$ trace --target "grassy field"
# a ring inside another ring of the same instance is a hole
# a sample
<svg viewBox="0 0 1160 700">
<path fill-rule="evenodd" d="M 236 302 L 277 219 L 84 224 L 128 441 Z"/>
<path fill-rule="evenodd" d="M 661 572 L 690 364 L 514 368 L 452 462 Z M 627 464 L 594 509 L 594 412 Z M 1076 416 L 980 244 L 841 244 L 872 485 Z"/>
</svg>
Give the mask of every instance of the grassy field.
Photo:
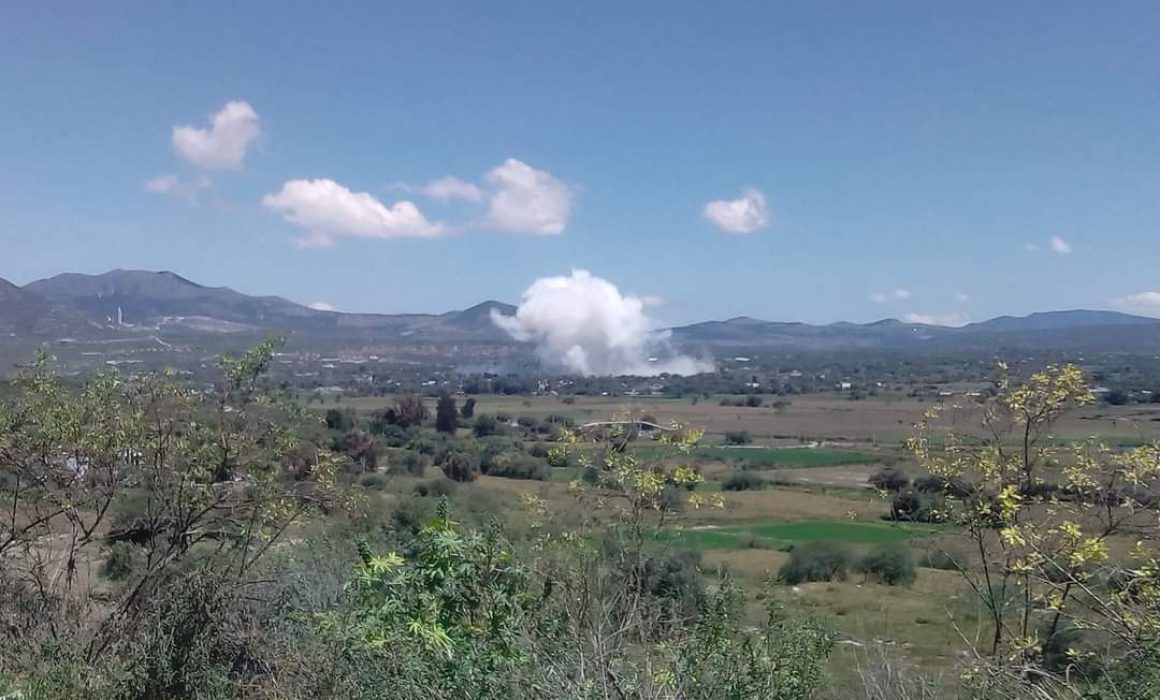
<svg viewBox="0 0 1160 700">
<path fill-rule="evenodd" d="M 755 538 L 766 544 L 773 545 L 788 543 L 825 540 L 840 541 L 858 545 L 902 541 L 938 533 L 938 528 L 889 523 L 823 521 L 768 522 L 737 526 L 691 529 L 687 529 L 675 534 L 672 541 L 677 544 L 701 550 L 730 550 L 745 546 L 747 542 Z"/>
<path fill-rule="evenodd" d="M 854 401 L 830 395 L 792 396 L 789 406 L 752 408 L 717 405 L 717 397 L 692 402 L 689 398 L 602 396 L 555 397 L 549 396 L 478 396 L 477 412 L 543 417 L 550 414 L 565 415 L 580 423 L 630 415 L 654 417 L 662 422 L 676 421 L 706 429 L 708 442 L 719 442 L 725 432 L 748 431 L 760 444 L 781 445 L 814 441 L 833 442 L 836 446 L 855 448 L 873 446 L 897 450 L 925 411 L 935 405 L 967 402 L 963 396 L 935 400 L 898 397 L 874 397 Z M 1093 406 L 1068 414 L 1054 429 L 1055 440 L 1073 440 L 1096 436 L 1113 445 L 1133 445 L 1160 439 L 1160 405 L 1133 405 L 1129 406 Z M 378 410 L 391 404 L 393 397 L 347 397 L 337 404 L 310 404 L 315 410 L 338 406 L 363 411 Z"/>
<path fill-rule="evenodd" d="M 832 624 L 840 640 L 830 671 L 839 684 L 833 699 L 849 697 L 858 686 L 858 665 L 874 665 L 877 655 L 888 654 L 903 666 L 938 675 L 947 688 L 957 683 L 956 666 L 973 641 L 989 634 L 978 600 L 957 572 L 921 569 L 913 586 L 884 586 L 853 573 L 847 580 L 791 586 L 769 584 L 786 559 L 788 546 L 816 540 L 839 540 L 861 550 L 883 542 L 906 542 L 917 557 L 944 547 L 963 551 L 954 528 L 897 524 L 884 521 L 890 503 L 865 486 L 868 476 L 885 462 L 914 469 L 902 443 L 933 402 L 902 398 L 873 398 L 855 402 L 832 396 L 795 397 L 783 408 L 719 406 L 717 401 L 644 397 L 578 397 L 566 403 L 561 397 L 478 397 L 477 413 L 543 417 L 551 414 L 567 416 L 579 423 L 631 416 L 649 416 L 661 423 L 675 421 L 706 429 L 705 440 L 692 456 L 708 480 L 701 489 L 714 490 L 737 469 L 752 469 L 775 483 L 761 490 L 724 493 L 725 509 L 687 509 L 677 517 L 683 528 L 665 535 L 670 544 L 699 551 L 706 578 L 726 570 L 745 587 L 750 614 L 757 615 L 771 598 L 779 601 L 796 613 L 818 614 Z M 1160 439 L 1160 406 L 1098 406 L 1077 411 L 1056 424 L 1051 440 L 1072 441 L 1094 436 L 1114 445 L 1130 445 Z M 518 509 L 522 494 L 537 494 L 560 522 L 578 522 L 583 514 L 566 483 L 582 476 L 581 468 L 553 468 L 549 482 L 521 481 L 484 476 L 466 489 L 486 500 L 489 508 Z M 337 405 L 371 411 L 389 404 L 390 398 L 346 399 Z M 755 446 L 723 446 L 725 432 L 749 431 Z M 663 452 L 644 438 L 633 448 L 643 460 Z"/>
</svg>

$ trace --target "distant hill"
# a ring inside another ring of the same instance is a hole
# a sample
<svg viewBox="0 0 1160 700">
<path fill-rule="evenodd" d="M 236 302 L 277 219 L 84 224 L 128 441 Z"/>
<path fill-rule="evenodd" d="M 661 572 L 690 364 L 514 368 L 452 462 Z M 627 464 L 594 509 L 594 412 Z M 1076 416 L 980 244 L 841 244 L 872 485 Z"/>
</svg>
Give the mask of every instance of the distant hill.
<svg viewBox="0 0 1160 700">
<path fill-rule="evenodd" d="M 17 286 L 6 280 L 0 278 L 0 334 L 27 337 L 54 336 L 65 336 L 92 331 L 96 327 L 87 321 L 82 314 L 67 305 L 57 304 L 42 296 Z"/>
<path fill-rule="evenodd" d="M 1068 310 L 1036 313 L 1023 317 L 1005 316 L 956 328 L 911 323 L 890 319 L 864 324 L 842 322 L 824 325 L 762 321 L 746 317 L 694 324 L 671 329 L 674 342 L 685 345 L 748 347 L 780 347 L 809 350 L 828 350 L 865 348 L 932 349 L 1019 347 L 1050 349 L 1116 349 L 1140 351 L 1160 350 L 1160 320 L 1110 311 L 1086 310 Z"/>
<path fill-rule="evenodd" d="M 115 270 L 101 275 L 63 274 L 19 287 L 0 279 L 0 331 L 6 338 L 24 340 L 97 339 L 109 337 L 176 338 L 191 348 L 240 343 L 256 334 L 271 332 L 291 333 L 301 345 L 334 348 L 390 345 L 448 347 L 470 343 L 515 345 L 492 321 L 492 311 L 511 316 L 517 308 L 497 301 L 487 301 L 466 309 L 437 314 L 358 314 L 315 310 L 277 296 L 250 296 L 226 287 L 207 287 L 170 272 Z M 894 349 L 926 351 L 987 350 L 1014 348 L 1061 350 L 1160 351 L 1160 320 L 1110 311 L 1068 310 L 1037 313 L 1022 317 L 1005 316 L 956 328 L 918 324 L 889 319 L 863 324 L 844 322 L 822 325 L 761 320 L 749 317 L 698 323 L 669 329 L 672 343 L 688 349 L 738 348 L 782 348 L 800 351 L 833 351 L 867 349 Z"/>
<path fill-rule="evenodd" d="M 288 332 L 306 337 L 321 336 L 367 340 L 447 341 L 486 340 L 504 341 L 507 337 L 489 321 L 490 308 L 512 310 L 510 306 L 493 302 L 486 302 L 466 310 L 437 314 L 353 314 L 316 310 L 276 296 L 250 296 L 226 287 L 207 287 L 168 271 L 115 270 L 101 275 L 63 274 L 30 283 L 22 291 L 73 309 L 96 325 L 119 328 L 140 328 L 161 331 L 201 333 L 229 333 L 251 331 Z"/>
</svg>

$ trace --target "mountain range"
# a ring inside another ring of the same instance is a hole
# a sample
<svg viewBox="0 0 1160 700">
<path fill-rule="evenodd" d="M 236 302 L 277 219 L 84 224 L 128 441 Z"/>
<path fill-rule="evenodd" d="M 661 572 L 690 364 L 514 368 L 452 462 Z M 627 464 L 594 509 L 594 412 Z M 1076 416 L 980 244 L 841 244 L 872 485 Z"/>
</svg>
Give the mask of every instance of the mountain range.
<svg viewBox="0 0 1160 700">
<path fill-rule="evenodd" d="M 171 272 L 116 270 L 100 275 L 62 274 L 20 287 L 0 279 L 0 337 L 16 341 L 97 341 L 137 333 L 152 337 L 181 338 L 196 346 L 199 339 L 245 336 L 271 331 L 288 333 L 304 341 L 325 341 L 329 347 L 375 343 L 425 345 L 476 343 L 515 344 L 491 319 L 492 311 L 514 314 L 514 306 L 494 301 L 440 314 L 359 314 L 313 309 L 276 296 L 249 296 L 225 287 L 203 286 Z M 767 321 L 746 317 L 698 323 L 670 329 L 672 343 L 681 347 L 785 348 L 803 350 L 832 350 L 867 348 L 944 348 L 1016 346 L 1041 349 L 1151 351 L 1160 348 L 1160 320 L 1110 311 L 1070 310 L 1036 313 L 1023 317 L 1004 316 L 956 328 L 911 323 L 890 319 L 864 324 L 842 322 L 823 325 Z"/>
</svg>

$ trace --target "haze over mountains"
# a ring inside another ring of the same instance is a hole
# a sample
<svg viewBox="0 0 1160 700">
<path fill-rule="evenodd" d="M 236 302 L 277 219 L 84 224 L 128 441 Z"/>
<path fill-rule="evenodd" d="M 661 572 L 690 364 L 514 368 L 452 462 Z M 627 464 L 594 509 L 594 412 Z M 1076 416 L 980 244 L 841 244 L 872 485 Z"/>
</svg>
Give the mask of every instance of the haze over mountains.
<svg viewBox="0 0 1160 700">
<path fill-rule="evenodd" d="M 329 345 L 377 343 L 418 344 L 516 344 L 492 319 L 493 311 L 511 316 L 517 307 L 490 300 L 467 309 L 439 314 L 352 314 L 313 309 L 276 296 L 249 296 L 225 287 L 205 287 L 171 272 L 116 270 L 101 275 L 63 274 L 19 287 L 0 279 L 0 332 L 8 343 L 105 341 L 139 334 L 163 338 L 178 337 L 196 346 L 200 337 L 217 346 L 230 337 L 249 338 L 252 334 L 272 331 L 288 333 L 304 344 L 323 340 Z M 1005 316 L 956 328 L 909 323 L 891 319 L 865 324 L 843 322 L 824 325 L 766 321 L 746 317 L 698 323 L 671 329 L 671 340 L 676 346 L 690 348 L 779 348 L 828 351 L 862 348 L 980 348 L 1006 346 L 1042 349 L 1152 351 L 1160 349 L 1160 320 L 1110 311 L 1072 310 L 1037 313 L 1021 318 Z"/>
</svg>

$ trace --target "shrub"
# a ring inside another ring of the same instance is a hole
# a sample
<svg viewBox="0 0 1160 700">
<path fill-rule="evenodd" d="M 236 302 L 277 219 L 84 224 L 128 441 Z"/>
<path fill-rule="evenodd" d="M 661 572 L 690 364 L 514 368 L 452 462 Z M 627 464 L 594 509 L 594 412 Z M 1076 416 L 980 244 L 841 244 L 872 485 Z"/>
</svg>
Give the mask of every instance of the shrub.
<svg viewBox="0 0 1160 700">
<path fill-rule="evenodd" d="M 918 493 L 913 490 L 907 490 L 897 494 L 892 501 L 891 514 L 890 518 L 897 521 L 934 523 L 943 522 L 944 518 L 941 498 L 935 495 Z"/>
<path fill-rule="evenodd" d="M 907 488 L 910 484 L 910 479 L 905 473 L 894 467 L 883 467 L 872 474 L 868 481 L 873 486 L 881 490 L 892 492 L 898 492 Z"/>
<path fill-rule="evenodd" d="M 108 556 L 101 565 L 100 574 L 111 581 L 120 581 L 129 577 L 134 569 L 134 546 L 127 542 L 113 542 L 110 547 Z"/>
<path fill-rule="evenodd" d="M 910 585 L 916 578 L 916 568 L 910 548 L 904 543 L 893 542 L 877 545 L 861 558 L 857 565 L 857 570 L 865 575 L 888 585 Z"/>
<path fill-rule="evenodd" d="M 472 428 L 473 434 L 477 437 L 484 437 L 494 435 L 498 432 L 498 423 L 496 418 L 487 414 L 480 414 L 475 420 Z"/>
<path fill-rule="evenodd" d="M 385 489 L 389 482 L 386 476 L 382 474 L 372 472 L 366 473 L 360 476 L 357 483 L 365 489 L 373 491 L 380 491 Z"/>
<path fill-rule="evenodd" d="M 745 406 L 753 408 L 762 406 L 762 399 L 758 396 L 754 394 L 751 394 L 746 397 L 745 402 Z"/>
<path fill-rule="evenodd" d="M 475 455 L 461 451 L 455 451 L 448 454 L 440 465 L 441 469 L 447 478 L 460 483 L 474 482 L 480 475 L 479 458 Z"/>
<path fill-rule="evenodd" d="M 765 488 L 770 483 L 756 474 L 749 472 L 735 472 L 728 477 L 722 484 L 722 489 L 726 491 L 736 491 L 759 490 Z"/>
<path fill-rule="evenodd" d="M 724 438 L 726 444 L 735 445 L 745 445 L 752 442 L 752 438 L 749 432 L 744 430 L 740 431 L 730 431 L 725 433 Z"/>
<path fill-rule="evenodd" d="M 828 581 L 845 579 L 850 568 L 852 557 L 850 548 L 844 543 L 831 541 L 801 542 L 790 553 L 790 557 L 778 572 L 778 579 L 785 583 L 794 584 L 811 581 Z"/>
<path fill-rule="evenodd" d="M 474 410 L 477 402 L 475 398 L 471 397 L 466 400 L 459 412 L 461 419 L 468 420 L 474 417 Z"/>
<path fill-rule="evenodd" d="M 394 450 L 390 456 L 389 465 L 389 469 L 391 472 L 413 476 L 423 476 L 426 467 L 429 463 L 428 457 L 416 451 L 410 450 Z"/>
<path fill-rule="evenodd" d="M 416 485 L 414 489 L 414 495 L 422 497 L 431 497 L 440 498 L 453 496 L 457 490 L 457 484 L 453 481 L 443 478 L 437 478 Z"/>
<path fill-rule="evenodd" d="M 541 461 L 520 452 L 503 452 L 490 459 L 485 469 L 481 463 L 481 471 L 485 474 L 504 478 L 547 481 L 550 476 L 549 468 Z"/>
</svg>

